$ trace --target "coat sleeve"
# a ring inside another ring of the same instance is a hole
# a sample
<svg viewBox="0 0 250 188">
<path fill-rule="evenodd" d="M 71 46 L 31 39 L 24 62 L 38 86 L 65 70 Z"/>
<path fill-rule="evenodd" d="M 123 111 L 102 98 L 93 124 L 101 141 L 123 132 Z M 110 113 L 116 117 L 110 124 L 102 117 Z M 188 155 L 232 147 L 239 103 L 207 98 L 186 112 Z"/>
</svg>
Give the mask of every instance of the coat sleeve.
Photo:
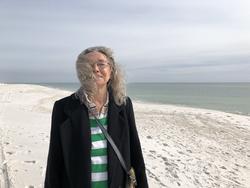
<svg viewBox="0 0 250 188">
<path fill-rule="evenodd" d="M 59 188 L 63 186 L 61 186 L 62 178 L 61 180 L 62 174 L 61 176 L 63 162 L 62 155 L 62 151 L 59 132 L 59 127 L 63 120 L 63 109 L 57 101 L 54 105 L 52 113 L 51 123 L 50 142 L 48 156 L 47 161 L 47 165 L 45 179 L 44 187 L 47 188 Z"/>
<path fill-rule="evenodd" d="M 135 120 L 133 108 L 133 106 L 130 98 L 128 97 L 126 106 L 127 106 L 128 119 L 130 126 L 130 144 L 131 162 L 131 166 L 135 169 L 137 184 L 137 188 L 148 188 L 148 184 L 145 169 L 145 165 L 141 148 L 141 146 L 137 130 Z"/>
</svg>

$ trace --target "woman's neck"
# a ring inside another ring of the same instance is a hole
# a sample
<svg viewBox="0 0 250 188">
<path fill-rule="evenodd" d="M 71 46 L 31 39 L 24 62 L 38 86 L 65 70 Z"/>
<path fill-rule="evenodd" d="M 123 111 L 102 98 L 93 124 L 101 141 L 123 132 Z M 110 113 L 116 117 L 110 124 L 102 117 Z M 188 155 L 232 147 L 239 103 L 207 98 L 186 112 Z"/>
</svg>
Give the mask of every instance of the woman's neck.
<svg viewBox="0 0 250 188">
<path fill-rule="evenodd" d="M 107 93 L 107 87 L 105 86 L 106 87 L 98 88 L 97 87 L 96 93 L 93 98 L 94 102 L 94 103 L 98 103 L 99 104 L 104 105 L 105 101 L 106 103 Z"/>
</svg>

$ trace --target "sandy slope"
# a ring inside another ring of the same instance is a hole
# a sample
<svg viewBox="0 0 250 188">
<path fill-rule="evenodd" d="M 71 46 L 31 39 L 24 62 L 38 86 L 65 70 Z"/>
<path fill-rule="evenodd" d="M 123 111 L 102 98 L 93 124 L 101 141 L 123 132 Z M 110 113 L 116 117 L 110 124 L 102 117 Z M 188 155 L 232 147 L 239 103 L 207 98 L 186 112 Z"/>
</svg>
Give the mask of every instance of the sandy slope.
<svg viewBox="0 0 250 188">
<path fill-rule="evenodd" d="M 181 108 L 173 106 L 146 105 L 142 104 L 135 104 L 136 114 L 139 129 L 141 134 L 141 138 L 143 145 L 147 164 L 148 174 L 151 179 L 152 184 L 160 182 L 162 187 L 250 187 L 250 117 L 237 115 L 214 111 L 186 108 Z"/>
<path fill-rule="evenodd" d="M 250 187 L 250 117 L 209 110 L 188 108 L 165 105 L 148 104 L 134 102 L 137 125 L 141 140 L 146 164 L 150 187 L 155 188 L 166 187 Z M 12 187 L 41 187 L 44 179 L 49 140 L 51 109 L 54 101 L 62 97 L 70 94 L 70 92 L 32 85 L 10 85 L 0 84 L 0 123 L 1 147 L 5 160 L 0 156 L 0 163 L 7 165 L 9 179 Z M 3 182 L 2 170 L 0 176 L 0 187 Z"/>
</svg>

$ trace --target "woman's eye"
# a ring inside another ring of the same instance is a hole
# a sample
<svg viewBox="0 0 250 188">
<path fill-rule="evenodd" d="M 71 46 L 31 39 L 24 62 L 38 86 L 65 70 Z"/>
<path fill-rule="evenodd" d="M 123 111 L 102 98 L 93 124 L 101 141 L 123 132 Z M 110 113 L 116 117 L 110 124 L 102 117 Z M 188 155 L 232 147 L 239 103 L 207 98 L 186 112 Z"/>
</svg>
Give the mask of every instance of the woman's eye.
<svg viewBox="0 0 250 188">
<path fill-rule="evenodd" d="M 104 63 L 98 63 L 97 66 L 101 68 L 103 68 L 107 65 Z"/>
</svg>

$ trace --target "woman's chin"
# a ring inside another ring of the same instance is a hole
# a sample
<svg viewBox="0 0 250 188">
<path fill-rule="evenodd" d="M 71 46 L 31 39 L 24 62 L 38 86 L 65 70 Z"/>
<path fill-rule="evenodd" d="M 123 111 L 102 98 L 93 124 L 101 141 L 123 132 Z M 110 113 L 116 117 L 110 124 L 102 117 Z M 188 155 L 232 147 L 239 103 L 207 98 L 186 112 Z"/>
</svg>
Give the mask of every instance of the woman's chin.
<svg viewBox="0 0 250 188">
<path fill-rule="evenodd" d="M 96 81 L 96 86 L 99 88 L 101 88 L 107 85 L 107 83 L 105 82 Z"/>
</svg>

